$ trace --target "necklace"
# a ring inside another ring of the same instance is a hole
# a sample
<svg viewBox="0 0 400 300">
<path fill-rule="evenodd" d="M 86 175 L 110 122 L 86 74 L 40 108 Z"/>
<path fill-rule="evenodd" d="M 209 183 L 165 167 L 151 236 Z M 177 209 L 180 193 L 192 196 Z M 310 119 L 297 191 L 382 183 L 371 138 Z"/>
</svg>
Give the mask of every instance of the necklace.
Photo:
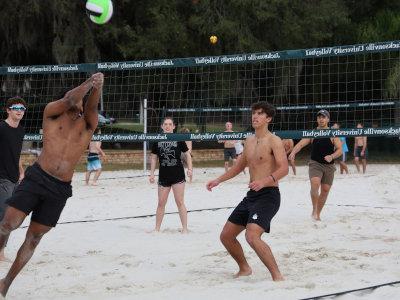
<svg viewBox="0 0 400 300">
<path fill-rule="evenodd" d="M 263 140 L 265 137 L 266 136 L 259 138 L 257 136 L 256 144 L 258 145 L 262 139 Z"/>
</svg>

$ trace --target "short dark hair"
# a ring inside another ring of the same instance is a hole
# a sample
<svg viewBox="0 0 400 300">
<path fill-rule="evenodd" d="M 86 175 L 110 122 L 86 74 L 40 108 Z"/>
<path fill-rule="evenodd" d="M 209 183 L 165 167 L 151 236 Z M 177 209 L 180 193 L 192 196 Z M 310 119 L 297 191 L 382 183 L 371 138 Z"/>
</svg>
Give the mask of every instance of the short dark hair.
<svg viewBox="0 0 400 300">
<path fill-rule="evenodd" d="M 165 121 L 169 119 L 169 121 L 170 119 L 175 126 L 175 124 L 174 119 L 172 117 L 168 116 L 167 116 L 163 119 L 162 123 L 163 125 Z"/>
<path fill-rule="evenodd" d="M 269 103 L 265 101 L 260 101 L 262 102 L 257 102 L 252 104 L 251 108 L 252 112 L 253 112 L 260 109 L 269 117 L 274 118 L 274 117 L 276 113 L 275 107 Z"/>
<path fill-rule="evenodd" d="M 27 106 L 27 105 L 25 101 L 22 97 L 17 96 L 15 97 L 10 98 L 6 101 L 6 105 L 5 108 L 7 109 L 13 105 L 16 104 L 21 104 L 25 106 L 26 108 Z"/>
</svg>

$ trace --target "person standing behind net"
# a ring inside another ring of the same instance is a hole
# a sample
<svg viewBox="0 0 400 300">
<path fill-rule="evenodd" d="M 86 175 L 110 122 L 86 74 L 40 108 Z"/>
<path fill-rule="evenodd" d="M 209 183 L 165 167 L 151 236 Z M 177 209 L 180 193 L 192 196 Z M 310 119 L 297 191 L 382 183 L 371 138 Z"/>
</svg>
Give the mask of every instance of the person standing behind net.
<svg viewBox="0 0 400 300">
<path fill-rule="evenodd" d="M 35 164 L 27 168 L 24 179 L 17 187 L 12 197 L 7 200 L 8 207 L 0 226 L 0 249 L 3 249 L 9 233 L 19 227 L 27 216 L 32 212 L 31 220 L 27 230 L 25 240 L 18 251 L 16 258 L 6 276 L 0 282 L 0 295 L 5 296 L 12 282 L 32 256 L 37 246 L 45 234 L 55 227 L 68 198 L 72 196 L 71 180 L 76 166 L 87 147 L 98 124 L 98 114 L 97 109 L 103 83 L 103 73 L 96 73 L 79 86 L 67 92 L 62 99 L 46 104 L 43 115 L 43 149 Z M 90 89 L 91 91 L 87 101 L 83 104 L 83 98 Z"/>
<path fill-rule="evenodd" d="M 278 211 L 280 206 L 280 193 L 278 185 L 278 181 L 288 174 L 288 164 L 284 148 L 281 139 L 270 132 L 268 126 L 275 114 L 275 108 L 266 102 L 259 102 L 252 105 L 252 125 L 256 133 L 246 139 L 243 154 L 234 166 L 218 178 L 208 182 L 206 188 L 210 191 L 221 183 L 237 176 L 248 165 L 250 177 L 249 190 L 244 198 L 234 210 L 228 219 L 221 233 L 220 238 L 222 243 L 239 266 L 239 271 L 235 277 L 251 275 L 252 270 L 247 261 L 237 237 L 244 229 L 246 240 L 270 272 L 273 280 L 278 281 L 284 280 L 270 248 L 261 238 L 263 232 L 270 232 L 270 224 L 272 219 Z"/>
<path fill-rule="evenodd" d="M 342 144 L 342 157 L 337 159 L 339 162 L 340 170 L 340 174 L 342 174 L 345 172 L 346 174 L 350 173 L 348 171 L 348 167 L 346 163 L 347 158 L 348 148 L 346 141 L 346 137 L 339 137 L 340 140 Z M 337 129 L 341 128 L 339 123 L 334 123 L 334 124 L 332 127 L 332 128 Z"/>
<path fill-rule="evenodd" d="M 237 158 L 236 154 L 235 145 L 236 140 L 220 140 L 219 143 L 223 143 L 224 145 L 224 163 L 225 171 L 228 171 L 229 167 L 229 162 L 231 158 L 232 160 L 233 166 L 236 162 L 236 158 Z M 226 130 L 223 132 L 233 132 L 232 127 L 233 129 L 233 124 L 230 122 L 226 122 L 225 127 Z"/>
<path fill-rule="evenodd" d="M 161 142 L 153 143 L 151 153 L 151 170 L 149 178 L 150 183 L 155 183 L 155 177 L 154 173 L 158 156 L 159 162 L 158 198 L 158 204 L 156 212 L 156 220 L 155 231 L 160 232 L 161 225 L 165 212 L 165 208 L 171 188 L 172 189 L 182 225 L 182 233 L 188 233 L 187 218 L 187 210 L 184 201 L 185 177 L 184 168 L 181 159 L 181 153 L 185 153 L 188 166 L 187 172 L 190 182 L 192 179 L 192 160 L 186 144 L 184 141 L 163 141 Z M 166 117 L 163 122 L 161 127 L 164 133 L 173 133 L 175 127 L 173 119 L 170 117 Z"/>
<path fill-rule="evenodd" d="M 294 147 L 294 141 L 291 139 L 283 139 L 282 141 L 285 149 L 286 155 L 287 155 L 289 164 L 290 164 L 294 175 L 296 175 L 296 170 L 295 161 L 293 160 L 289 160 L 289 155 L 293 149 Z"/>
<path fill-rule="evenodd" d="M 317 221 L 321 220 L 320 215 L 328 196 L 330 190 L 333 183 L 335 169 L 334 160 L 342 155 L 342 146 L 339 138 L 321 138 L 317 139 L 303 138 L 293 149 L 289 157 L 290 160 L 294 160 L 297 153 L 305 146 L 310 144 L 312 145 L 311 154 L 311 159 L 309 163 L 309 175 L 311 187 L 310 195 L 312 202 L 312 218 Z M 329 129 L 329 125 L 330 115 L 328 111 L 324 110 L 320 110 L 317 114 L 317 121 L 318 125 L 317 129 Z"/>
<path fill-rule="evenodd" d="M 20 122 L 24 116 L 26 109 L 26 102 L 20 97 L 7 99 L 5 107 L 7 114 L 6 120 L 0 122 L 0 202 L 0 222 L 3 218 L 6 210 L 6 200 L 11 197 L 16 186 L 24 177 L 24 171 L 20 157 L 25 131 Z M 7 260 L 4 255 L 4 247 L 0 252 L 0 261 Z"/>
<path fill-rule="evenodd" d="M 192 163 L 193 162 L 193 158 L 192 151 L 193 145 L 192 141 L 188 140 L 190 141 L 185 141 L 186 144 L 188 148 L 188 151 L 192 159 Z M 184 167 L 184 168 L 188 168 L 187 159 L 187 157 L 186 153 L 182 152 L 181 155 L 181 160 Z M 182 133 L 190 133 L 190 130 L 187 128 L 183 128 L 179 131 Z"/>
<path fill-rule="evenodd" d="M 99 141 L 91 141 L 89 145 L 89 151 L 87 159 L 87 170 L 85 178 L 86 185 L 89 185 L 90 178 L 91 172 L 95 172 L 94 178 L 91 184 L 91 185 L 95 186 L 97 185 L 97 181 L 102 171 L 102 167 L 100 158 L 105 159 L 106 158 L 106 154 L 104 152 L 101 148 L 101 144 L 103 144 Z M 102 130 L 98 129 L 95 132 L 95 134 L 100 134 Z"/>
<path fill-rule="evenodd" d="M 356 167 L 358 172 L 360 172 L 360 158 L 362 161 L 362 169 L 364 174 L 366 173 L 367 163 L 368 150 L 367 147 L 367 137 L 365 136 L 354 137 L 354 158 Z M 363 128 L 363 124 L 359 122 L 357 125 L 357 128 Z"/>
</svg>

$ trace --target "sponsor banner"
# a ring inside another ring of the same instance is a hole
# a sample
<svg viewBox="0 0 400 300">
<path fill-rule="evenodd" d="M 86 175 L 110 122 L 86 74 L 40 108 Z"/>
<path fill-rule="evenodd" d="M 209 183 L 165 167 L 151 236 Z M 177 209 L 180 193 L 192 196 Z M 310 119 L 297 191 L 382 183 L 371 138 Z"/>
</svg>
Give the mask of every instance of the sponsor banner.
<svg viewBox="0 0 400 300">
<path fill-rule="evenodd" d="M 36 74 L 57 73 L 80 72 L 87 72 L 95 70 L 89 66 L 91 64 L 71 64 L 69 65 L 50 65 L 28 66 L 14 66 L 4 67 L 0 68 L 0 74 Z"/>
<path fill-rule="evenodd" d="M 394 101 L 384 101 L 361 103 L 344 103 L 330 104 L 304 105 L 282 106 L 277 106 L 276 110 L 280 111 L 299 110 L 324 109 L 328 109 L 339 108 L 337 109 L 346 108 L 362 108 L 384 106 L 392 106 L 396 104 L 399 100 Z M 203 108 L 184 108 L 166 109 L 166 112 L 228 112 L 247 111 L 251 111 L 251 107 L 236 107 L 226 108 L 208 107 Z"/>
<path fill-rule="evenodd" d="M 309 49 L 303 50 L 305 59 L 309 57 L 311 58 L 329 56 L 337 56 L 358 54 L 365 53 L 369 53 L 389 51 L 400 51 L 400 41 L 388 41 L 390 42 L 373 43 L 354 45 L 340 46 Z"/>
<path fill-rule="evenodd" d="M 135 69 L 157 68 L 168 67 L 174 67 L 178 65 L 171 59 L 165 59 L 161 60 L 154 60 L 140 61 L 118 62 L 111 62 L 97 63 L 97 70 L 100 71 L 124 70 Z"/>
<path fill-rule="evenodd" d="M 320 129 L 297 131 L 279 131 L 274 133 L 282 138 L 296 138 L 294 139 L 303 138 L 320 138 L 343 137 L 366 136 L 377 137 L 382 136 L 393 137 L 400 136 L 400 127 L 386 127 L 382 128 L 360 128 L 338 129 L 330 129 L 318 130 Z"/>
<path fill-rule="evenodd" d="M 141 142 L 146 141 L 150 142 L 165 141 L 210 141 L 233 140 L 242 140 L 253 134 L 252 132 L 221 132 L 217 133 L 194 133 L 162 134 L 146 134 L 142 133 L 134 134 L 102 134 L 93 136 L 93 141 L 114 142 Z M 300 139 L 303 138 L 319 138 L 342 137 L 367 136 L 384 136 L 393 137 L 400 136 L 400 127 L 385 127 L 383 128 L 360 128 L 338 129 L 330 129 L 320 130 L 316 129 L 312 130 L 294 131 L 278 131 L 272 132 L 282 138 Z M 26 134 L 24 138 L 25 141 L 42 141 L 42 134 Z"/>
<path fill-rule="evenodd" d="M 293 50 L 275 51 L 270 51 L 258 53 L 242 54 L 202 57 L 152 60 L 119 62 L 108 62 L 85 64 L 57 65 L 27 66 L 18 66 L 0 67 L 0 74 L 16 74 L 49 73 L 74 72 L 83 72 L 106 71 L 140 69 L 199 66 L 233 64 L 240 64 L 257 62 L 290 59 L 316 58 L 321 57 L 350 55 L 391 51 L 400 51 L 400 41 L 389 41 L 387 42 L 373 43 L 353 45 L 318 48 Z"/>
</svg>

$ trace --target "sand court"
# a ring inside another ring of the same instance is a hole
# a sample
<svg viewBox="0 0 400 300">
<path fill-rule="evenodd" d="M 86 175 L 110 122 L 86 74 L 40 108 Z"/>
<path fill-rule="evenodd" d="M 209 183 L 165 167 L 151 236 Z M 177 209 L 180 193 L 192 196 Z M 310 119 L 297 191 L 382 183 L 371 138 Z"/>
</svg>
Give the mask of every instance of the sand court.
<svg viewBox="0 0 400 300">
<path fill-rule="evenodd" d="M 186 187 L 186 204 L 189 211 L 188 219 L 190 234 L 184 236 L 179 232 L 180 224 L 175 203 L 171 194 L 166 208 L 166 212 L 160 233 L 147 233 L 154 228 L 155 219 L 154 215 L 157 203 L 157 186 L 148 184 L 147 177 L 142 177 L 140 171 L 104 172 L 97 187 L 84 186 L 84 173 L 76 173 L 73 180 L 74 194 L 69 200 L 56 228 L 44 237 L 32 259 L 15 281 L 8 294 L 9 299 L 167 299 L 255 299 L 261 297 L 271 299 L 299 299 L 400 280 L 400 192 L 399 165 L 370 165 L 367 174 L 337 175 L 320 222 L 313 222 L 310 217 L 311 208 L 307 167 L 298 167 L 298 176 L 288 175 L 280 184 L 282 199 L 280 210 L 273 220 L 270 234 L 264 234 L 263 238 L 271 247 L 286 281 L 273 283 L 269 273 L 245 240 L 243 234 L 239 237 L 249 262 L 253 269 L 253 275 L 245 278 L 232 279 L 238 267 L 219 242 L 219 234 L 230 213 L 247 192 L 248 175 L 241 174 L 209 192 L 205 188 L 206 181 L 222 173 L 224 168 L 194 169 L 194 182 Z M 338 299 L 353 299 L 360 296 L 364 299 L 389 298 L 400 298 L 400 284 L 354 294 L 343 295 Z M 11 236 L 5 253 L 12 259 L 25 235 L 26 229 L 17 229 Z M 9 267 L 8 263 L 1 263 L 0 268 L 3 275 Z"/>
</svg>

